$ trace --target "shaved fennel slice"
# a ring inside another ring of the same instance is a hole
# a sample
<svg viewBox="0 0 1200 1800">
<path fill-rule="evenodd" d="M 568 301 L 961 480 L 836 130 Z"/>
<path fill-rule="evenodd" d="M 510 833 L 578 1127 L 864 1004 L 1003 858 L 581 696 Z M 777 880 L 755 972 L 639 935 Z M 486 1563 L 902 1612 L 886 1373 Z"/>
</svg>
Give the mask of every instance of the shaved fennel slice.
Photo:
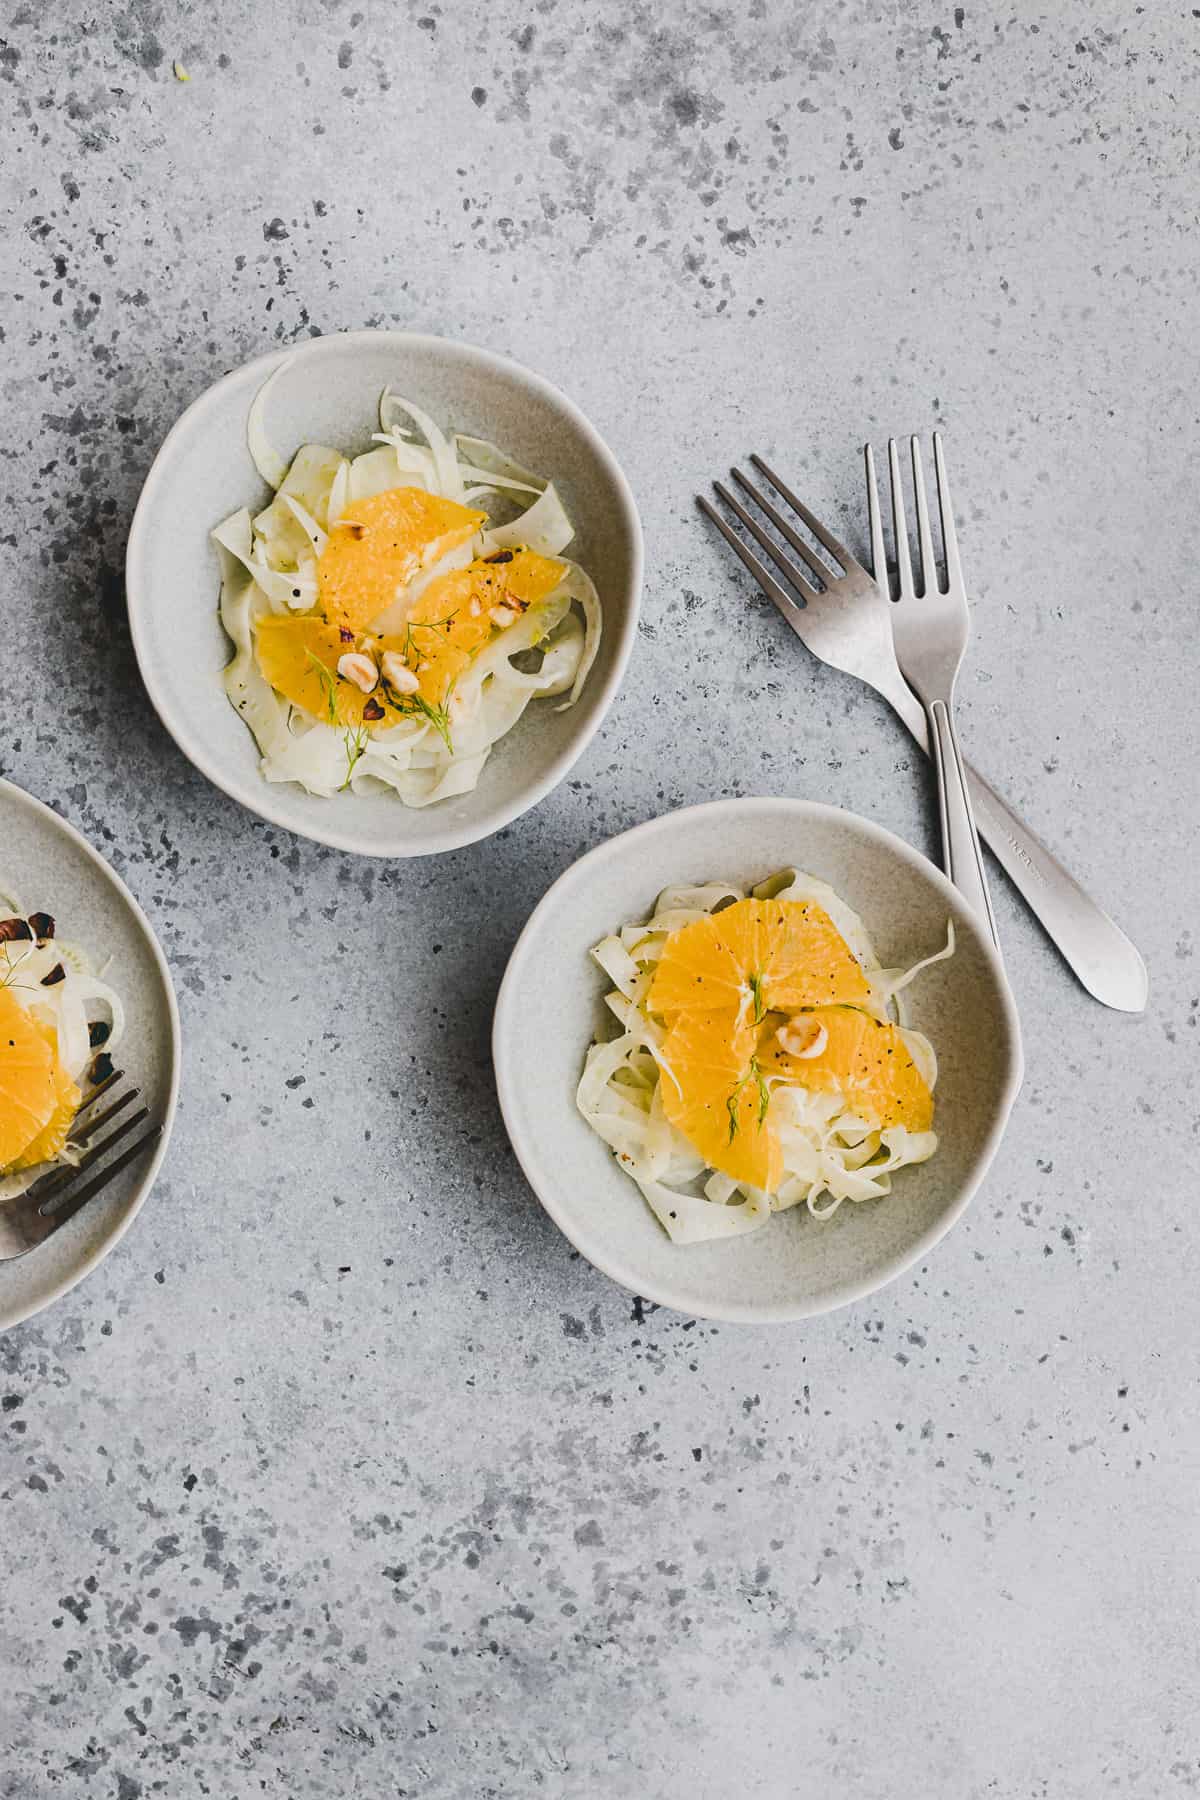
<svg viewBox="0 0 1200 1800">
<path fill-rule="evenodd" d="M 662 891 L 656 900 L 654 921 L 661 929 L 672 930 L 676 927 L 673 922 L 675 913 L 687 914 L 688 923 L 692 918 L 715 912 L 719 907 L 746 897 L 744 891 L 721 881 L 700 885 L 670 887 Z"/>
<path fill-rule="evenodd" d="M 320 526 L 299 500 L 292 494 L 282 493 L 280 497 L 305 534 L 315 557 L 319 559 L 325 548 L 328 541 L 327 534 Z"/>
<path fill-rule="evenodd" d="M 433 419 L 414 403 L 385 388 L 380 404 L 380 423 L 382 432 L 389 432 L 389 416 L 399 411 L 408 415 L 420 430 L 431 452 L 437 478 L 437 490 L 444 498 L 462 501 L 465 486 L 459 467 L 457 453 Z"/>
<path fill-rule="evenodd" d="M 223 522 L 212 534 L 217 544 L 222 567 L 220 615 L 224 629 L 234 646 L 234 655 L 223 676 L 227 694 L 253 734 L 265 763 L 285 749 L 287 737 L 287 708 L 259 670 L 253 656 L 252 627 L 255 594 L 262 591 L 249 557 L 251 526 L 249 513 L 243 509 Z"/>
<path fill-rule="evenodd" d="M 347 504 L 353 504 L 399 486 L 419 486 L 431 491 L 438 491 L 431 453 L 422 448 L 389 438 L 386 442 L 378 442 L 375 449 L 363 453 L 352 460 L 347 485 Z M 402 450 L 406 456 L 401 460 Z"/>
<path fill-rule="evenodd" d="M 511 487 L 541 493 L 547 485 L 545 478 L 530 470 L 494 443 L 468 434 L 459 433 L 454 436 L 454 448 L 464 475 L 480 479 L 489 485 Z"/>
<path fill-rule="evenodd" d="M 936 1087 L 938 1072 L 937 1057 L 931 1042 L 924 1034 L 902 1024 L 898 1029 L 902 1040 L 927 1087 L 932 1091 Z"/>
<path fill-rule="evenodd" d="M 602 636 L 602 612 L 597 592 L 591 578 L 578 564 L 570 563 L 563 589 L 571 599 L 579 605 L 584 615 L 585 625 L 583 646 L 569 695 L 557 710 L 566 710 L 577 701 L 596 657 Z"/>
<path fill-rule="evenodd" d="M 505 679 L 527 685 L 535 697 L 550 698 L 571 690 L 577 685 L 578 671 L 585 655 L 585 631 L 578 618 L 572 613 L 564 619 L 547 640 L 540 669 L 527 675 L 510 668 Z"/>
<path fill-rule="evenodd" d="M 341 517 L 348 500 L 350 471 L 351 467 L 349 459 L 342 458 L 335 473 L 328 496 L 326 514 L 326 528 L 331 529 Z"/>
<path fill-rule="evenodd" d="M 464 498 L 470 504 L 473 496 L 482 496 L 494 493 L 502 489 L 539 495 L 544 491 L 544 483 L 521 482 L 501 476 L 488 476 L 486 472 L 467 465 L 460 464 L 460 473 L 464 481 L 470 481 L 476 484 L 467 490 Z"/>
<path fill-rule="evenodd" d="M 687 1245 L 741 1236 L 761 1228 L 771 1218 L 772 1208 L 767 1197 L 756 1190 L 743 1190 L 743 1199 L 716 1206 L 704 1196 L 696 1196 L 662 1182 L 637 1180 L 637 1184 L 651 1209 L 670 1237 L 676 1244 Z"/>
<path fill-rule="evenodd" d="M 872 972 L 873 985 L 884 998 L 894 1003 L 902 1025 L 907 1025 L 907 1009 L 903 993 L 918 974 L 937 963 L 949 959 L 955 954 L 956 940 L 953 919 L 947 919 L 946 943 L 942 949 L 927 956 L 905 969 L 880 969 Z"/>
<path fill-rule="evenodd" d="M 312 591 L 315 596 L 314 546 L 317 541 L 308 522 L 309 518 L 323 531 L 327 521 L 331 490 L 344 460 L 337 451 L 315 443 L 300 447 L 277 494 L 253 519 L 254 560 L 284 575 L 305 567 L 312 576 Z M 295 511 L 293 501 L 305 508 L 303 520 Z"/>
<path fill-rule="evenodd" d="M 387 486 L 416 485 L 434 493 L 441 493 L 437 465 L 431 451 L 424 446 L 413 443 L 397 431 L 374 434 L 373 441 L 392 455 L 394 472 Z M 377 456 L 378 452 L 366 452 L 365 457 Z M 384 466 L 381 458 L 379 467 Z"/>
<path fill-rule="evenodd" d="M 611 935 L 592 948 L 592 959 L 604 970 L 621 994 L 630 999 L 634 999 L 642 979 L 638 966 L 626 950 L 618 936 Z"/>
<path fill-rule="evenodd" d="M 273 611 L 284 612 L 295 606 L 314 603 L 316 596 L 316 582 L 310 576 L 274 570 L 256 557 L 251 518 L 247 510 L 241 509 L 217 526 L 210 535 L 218 546 L 223 569 L 227 558 L 235 559 Z"/>
<path fill-rule="evenodd" d="M 544 556 L 558 556 L 574 537 L 574 528 L 553 484 L 548 484 L 530 507 L 516 518 L 500 526 L 488 528 L 484 534 L 484 555 L 490 555 L 497 549 L 527 547 Z"/>
<path fill-rule="evenodd" d="M 265 429 L 265 410 L 271 391 L 292 360 L 290 356 L 284 358 L 258 391 L 247 415 L 247 447 L 259 473 L 269 486 L 277 490 L 282 484 L 287 474 L 289 465 L 270 442 Z"/>
</svg>

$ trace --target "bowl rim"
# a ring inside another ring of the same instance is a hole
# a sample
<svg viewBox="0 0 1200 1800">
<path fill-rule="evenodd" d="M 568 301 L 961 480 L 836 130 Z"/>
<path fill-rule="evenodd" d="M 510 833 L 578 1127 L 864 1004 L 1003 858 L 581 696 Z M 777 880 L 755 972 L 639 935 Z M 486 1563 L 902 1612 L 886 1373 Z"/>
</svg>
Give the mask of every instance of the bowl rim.
<svg viewBox="0 0 1200 1800">
<path fill-rule="evenodd" d="M 637 633 L 644 573 L 644 539 L 633 490 L 610 446 L 578 406 L 551 381 L 512 358 L 459 339 L 431 333 L 365 328 L 325 334 L 269 351 L 231 369 L 208 386 L 182 412 L 163 439 L 148 470 L 131 519 L 125 554 L 125 583 L 130 632 L 142 682 L 161 724 L 183 754 L 214 786 L 256 816 L 299 837 L 353 854 L 398 860 L 451 852 L 495 834 L 541 802 L 565 777 L 605 721 L 624 678 Z M 183 438 L 220 408 L 229 389 L 255 371 L 265 380 L 288 361 L 322 356 L 350 344 L 392 342 L 408 351 L 478 361 L 493 374 L 531 390 L 566 417 L 604 469 L 615 492 L 619 514 L 632 551 L 627 610 L 615 638 L 615 654 L 607 675 L 594 691 L 593 720 L 576 731 L 539 778 L 529 783 L 512 802 L 495 808 L 484 821 L 436 834 L 432 821 L 421 831 L 424 814 L 398 806 L 413 828 L 412 845 L 383 846 L 334 822 L 322 832 L 301 827 L 276 801 L 273 786 L 260 778 L 260 794 L 229 772 L 172 716 L 168 697 L 159 690 L 153 671 L 144 619 L 150 605 L 146 570 L 149 535 L 160 492 L 171 483 L 173 452 Z"/>
<path fill-rule="evenodd" d="M 170 1047 L 171 1067 L 160 1137 L 148 1161 L 142 1167 L 133 1200 L 109 1233 L 47 1292 L 2 1313 L 0 1331 L 8 1330 L 43 1311 L 78 1286 L 111 1252 L 130 1229 L 151 1194 L 170 1147 L 180 1093 L 182 1074 L 182 1029 L 177 997 L 168 961 L 148 916 L 120 875 L 80 830 L 53 808 L 16 783 L 0 776 L 0 792 L 11 802 L 45 818 L 50 825 L 85 856 L 113 888 L 128 911 L 150 955 L 163 989 Z"/>
<path fill-rule="evenodd" d="M 633 1294 L 691 1316 L 743 1324 L 787 1324 L 853 1304 L 891 1283 L 927 1255 L 959 1220 L 985 1178 L 1005 1130 L 1023 1078 L 1024 1061 L 1018 1012 L 1002 961 L 985 928 L 971 915 L 966 901 L 937 866 L 901 838 L 869 818 L 834 805 L 785 796 L 761 795 L 714 800 L 668 811 L 601 842 L 569 865 L 553 882 L 534 909 L 514 945 L 497 994 L 492 1031 L 492 1058 L 501 1112 L 512 1147 L 528 1183 L 549 1216 L 576 1250 L 601 1272 Z M 875 1274 L 839 1285 L 817 1298 L 780 1306 L 735 1302 L 711 1304 L 696 1313 L 691 1300 L 666 1284 L 645 1281 L 631 1265 L 599 1248 L 557 1200 L 554 1182 L 541 1171 L 517 1127 L 516 1084 L 504 1057 L 527 957 L 541 919 L 566 884 L 579 878 L 583 870 L 614 861 L 678 821 L 703 815 L 711 822 L 734 811 L 778 816 L 781 809 L 799 819 L 824 818 L 850 824 L 865 837 L 930 878 L 955 913 L 956 928 L 970 931 L 995 976 L 1010 1039 L 1009 1067 L 992 1124 L 958 1195 L 937 1221 Z"/>
</svg>

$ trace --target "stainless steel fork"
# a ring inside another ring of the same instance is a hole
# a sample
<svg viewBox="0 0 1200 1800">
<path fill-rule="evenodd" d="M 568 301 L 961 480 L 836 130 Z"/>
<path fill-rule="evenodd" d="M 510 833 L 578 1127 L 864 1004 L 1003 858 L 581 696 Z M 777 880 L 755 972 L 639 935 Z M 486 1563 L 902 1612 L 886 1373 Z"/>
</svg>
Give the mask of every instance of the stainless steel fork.
<svg viewBox="0 0 1200 1800">
<path fill-rule="evenodd" d="M 714 484 L 719 497 L 766 554 L 766 562 L 703 496 L 698 503 L 798 637 L 818 659 L 865 682 L 887 700 L 923 751 L 931 749 L 925 711 L 899 671 L 892 640 L 893 607 L 884 589 L 887 575 L 881 544 L 872 545 L 876 579 L 758 455 L 750 458 L 759 473 L 823 549 L 819 556 L 769 497 L 737 468 L 731 474 L 756 510 L 752 513 L 720 481 Z M 996 858 L 1084 986 L 1097 1000 L 1116 1009 L 1137 1013 L 1145 1008 L 1148 988 L 1145 966 L 1135 946 L 989 784 L 968 765 L 967 774 L 979 828 Z"/>
<path fill-rule="evenodd" d="M 936 484 L 945 568 L 944 587 L 935 554 L 919 441 L 914 435 L 910 441 L 918 535 L 919 587 L 914 579 L 896 440 L 889 440 L 888 452 L 899 598 L 892 615 L 893 645 L 901 672 L 926 709 L 937 779 L 943 855 L 947 876 L 988 926 L 995 944 L 998 937 L 954 716 L 954 690 L 969 635 L 969 617 L 940 433 L 933 433 Z M 873 561 L 877 571 L 886 570 L 881 517 L 873 454 L 868 444 L 866 451 L 869 513 Z"/>
<path fill-rule="evenodd" d="M 161 1126 L 153 1123 L 130 1144 L 125 1141 L 150 1119 L 147 1107 L 128 1114 L 127 1110 L 139 1096 L 137 1088 L 120 1088 L 123 1073 L 115 1069 L 94 1087 L 79 1110 L 68 1140 L 80 1153 L 75 1165 L 60 1167 L 37 1180 L 24 1194 L 0 1203 L 0 1262 L 14 1260 L 39 1246 L 58 1231 L 123 1170 L 161 1137 Z M 126 1146 L 111 1162 L 108 1155 L 122 1143 Z M 103 1096 L 108 1103 L 98 1112 L 93 1109 Z"/>
</svg>

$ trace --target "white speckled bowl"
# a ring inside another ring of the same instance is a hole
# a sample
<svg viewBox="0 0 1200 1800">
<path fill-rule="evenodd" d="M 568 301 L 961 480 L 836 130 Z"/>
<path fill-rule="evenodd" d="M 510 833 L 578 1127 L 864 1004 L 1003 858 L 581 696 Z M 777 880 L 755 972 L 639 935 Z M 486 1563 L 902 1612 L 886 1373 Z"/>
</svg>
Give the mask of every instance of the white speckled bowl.
<svg viewBox="0 0 1200 1800">
<path fill-rule="evenodd" d="M 532 915 L 513 951 L 497 1000 L 492 1052 L 507 1131 L 531 1185 L 564 1234 L 596 1267 L 635 1293 L 693 1316 L 757 1323 L 794 1321 L 859 1299 L 898 1276 L 933 1247 L 959 1218 L 989 1167 L 1020 1085 L 1022 1062 L 1017 1014 L 1000 960 L 982 928 L 941 873 L 906 844 L 870 821 L 831 807 L 790 799 L 760 798 L 716 802 L 671 813 L 610 840 L 581 858 L 553 885 Z M 746 1237 L 682 1248 L 671 1243 L 607 1147 L 578 1114 L 573 1097 L 608 985 L 587 951 L 621 923 L 647 916 L 659 891 L 668 885 L 711 881 L 757 882 L 791 864 L 828 881 L 862 917 L 885 967 L 913 962 L 943 943 L 948 913 L 956 921 L 957 954 L 920 975 L 909 994 L 914 1024 L 930 1036 L 939 1057 L 936 1128 L 942 1141 L 932 1161 L 900 1171 L 886 1200 L 843 1206 L 825 1223 L 796 1207 Z"/>
<path fill-rule="evenodd" d="M 537 803 L 562 779 L 598 728 L 619 686 L 634 641 L 642 575 L 642 534 L 631 491 L 613 455 L 578 409 L 547 381 L 499 355 L 440 338 L 380 330 L 323 337 L 262 357 L 224 377 L 187 410 L 166 438 L 146 480 L 133 520 L 125 565 L 132 636 L 145 685 L 162 720 L 184 753 L 215 784 L 255 813 L 302 836 L 360 854 L 402 858 L 452 850 L 495 832 Z M 270 497 L 246 450 L 246 415 L 263 382 L 285 361 L 289 364 L 271 393 L 266 422 L 271 441 L 289 458 L 303 441 L 326 441 L 350 453 L 369 448 L 381 390 L 388 384 L 422 404 L 441 424 L 492 439 L 558 484 L 578 533 L 568 552 L 588 569 L 600 592 L 605 624 L 602 646 L 580 701 L 567 712 L 535 702 L 493 753 L 474 793 L 413 811 L 391 795 L 315 797 L 294 784 L 269 784 L 260 776 L 256 743 L 226 697 L 220 678 L 232 651 L 218 618 L 219 571 L 209 532 L 240 505 L 256 509 Z"/>
<path fill-rule="evenodd" d="M 128 1026 L 117 1059 L 164 1132 L 156 1148 L 115 1177 L 108 1187 L 38 1249 L 0 1265 L 0 1330 L 35 1314 L 75 1286 L 116 1246 L 147 1198 L 168 1148 L 180 1081 L 179 1019 L 169 970 L 148 921 L 122 882 L 79 833 L 49 808 L 7 781 L 0 780 L 0 880 L 25 907 L 51 912 L 62 940 L 80 945 L 105 972 L 124 1002 Z"/>
</svg>

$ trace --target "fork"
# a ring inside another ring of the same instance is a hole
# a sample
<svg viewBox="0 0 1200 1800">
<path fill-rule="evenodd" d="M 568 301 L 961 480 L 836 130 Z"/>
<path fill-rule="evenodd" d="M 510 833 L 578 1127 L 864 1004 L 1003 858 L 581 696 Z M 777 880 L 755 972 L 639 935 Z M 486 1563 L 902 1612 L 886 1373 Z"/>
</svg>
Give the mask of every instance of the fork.
<svg viewBox="0 0 1200 1800">
<path fill-rule="evenodd" d="M 38 1179 L 24 1194 L 0 1203 L 0 1264 L 27 1254 L 55 1234 L 120 1173 L 161 1136 L 161 1125 L 153 1124 L 111 1161 L 104 1160 L 151 1116 L 145 1106 L 130 1115 L 125 1111 L 139 1095 L 133 1086 L 113 1093 L 125 1076 L 116 1069 L 94 1087 L 77 1113 L 68 1141 L 82 1152 L 75 1165 L 62 1167 Z M 96 1101 L 109 1094 L 109 1102 L 99 1113 L 91 1111 Z M 123 1112 L 127 1114 L 102 1138 L 99 1134 Z M 94 1167 L 97 1172 L 81 1180 Z"/>
<path fill-rule="evenodd" d="M 935 556 L 919 439 L 910 438 L 920 569 L 919 592 L 914 580 L 896 439 L 889 440 L 888 450 L 899 601 L 892 614 L 893 646 L 901 673 L 925 706 L 937 779 L 941 833 L 946 874 L 967 901 L 988 924 L 994 944 L 999 942 L 954 716 L 954 690 L 969 635 L 969 618 L 940 432 L 933 433 L 936 484 L 945 566 L 944 589 Z M 872 556 L 878 580 L 887 577 L 873 452 L 868 444 L 865 449 Z"/>
<path fill-rule="evenodd" d="M 878 581 L 758 455 L 751 456 L 753 466 L 823 548 L 819 556 L 772 501 L 738 469 L 731 471 L 734 481 L 795 554 L 796 561 L 722 482 L 714 483 L 718 496 L 766 553 L 782 582 L 705 497 L 697 502 L 799 638 L 818 659 L 861 680 L 887 700 L 921 748 L 930 751 L 925 710 L 901 675 L 892 641 L 893 607 L 884 589 L 887 574 L 881 541 L 871 545 Z M 967 778 L 980 830 L 994 855 L 1086 989 L 1100 1002 L 1119 1010 L 1140 1012 L 1147 1000 L 1147 972 L 1137 949 L 984 779 L 967 764 Z"/>
</svg>

